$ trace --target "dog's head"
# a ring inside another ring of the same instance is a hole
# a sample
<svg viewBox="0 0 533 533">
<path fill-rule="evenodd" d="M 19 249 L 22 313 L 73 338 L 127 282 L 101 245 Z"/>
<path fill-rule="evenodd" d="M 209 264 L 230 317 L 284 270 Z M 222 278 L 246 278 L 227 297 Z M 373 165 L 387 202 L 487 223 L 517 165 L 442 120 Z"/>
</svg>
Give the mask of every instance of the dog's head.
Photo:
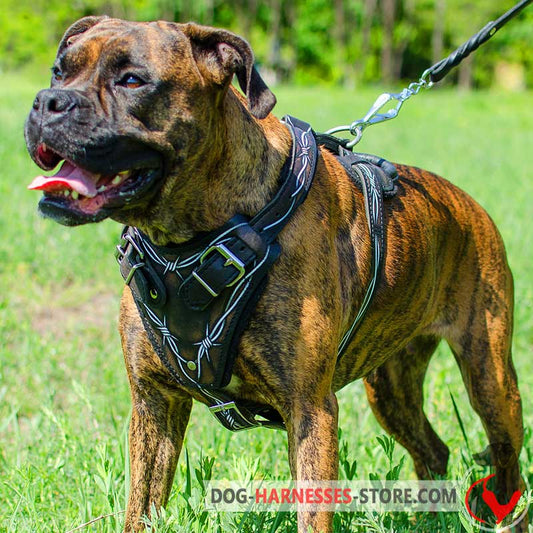
<svg viewBox="0 0 533 533">
<path fill-rule="evenodd" d="M 74 225 L 99 221 L 107 217 L 127 222 L 128 214 L 142 211 L 156 198 L 168 175 L 178 176 L 180 164 L 195 156 L 199 145 L 209 141 L 206 137 L 227 93 L 234 73 L 247 99 L 249 111 L 256 118 L 264 118 L 275 104 L 275 99 L 254 68 L 252 51 L 246 41 L 228 31 L 198 25 L 161 22 L 136 23 L 103 17 L 86 17 L 73 24 L 62 38 L 52 72 L 51 88 L 39 91 L 26 122 L 25 135 L 28 150 L 36 164 L 44 170 L 51 170 L 61 163 L 59 171 L 52 177 L 38 176 L 29 187 L 45 191 L 39 205 L 41 213 L 65 225 Z"/>
</svg>

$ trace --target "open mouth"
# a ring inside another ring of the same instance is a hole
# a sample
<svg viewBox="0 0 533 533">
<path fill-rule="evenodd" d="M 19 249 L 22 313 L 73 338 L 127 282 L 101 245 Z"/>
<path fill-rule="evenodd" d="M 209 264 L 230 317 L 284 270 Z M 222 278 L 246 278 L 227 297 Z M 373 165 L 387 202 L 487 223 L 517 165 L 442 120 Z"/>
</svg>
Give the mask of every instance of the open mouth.
<svg viewBox="0 0 533 533">
<path fill-rule="evenodd" d="M 39 175 L 33 180 L 27 189 L 44 191 L 44 195 L 40 202 L 39 207 L 42 214 L 50 217 L 65 225 L 74 225 L 99 221 L 109 216 L 112 210 L 124 207 L 148 193 L 161 174 L 161 168 L 132 168 L 106 174 L 93 173 L 64 158 L 42 143 L 37 147 L 36 158 L 41 168 L 52 169 L 63 161 L 59 170 L 52 176 Z"/>
</svg>

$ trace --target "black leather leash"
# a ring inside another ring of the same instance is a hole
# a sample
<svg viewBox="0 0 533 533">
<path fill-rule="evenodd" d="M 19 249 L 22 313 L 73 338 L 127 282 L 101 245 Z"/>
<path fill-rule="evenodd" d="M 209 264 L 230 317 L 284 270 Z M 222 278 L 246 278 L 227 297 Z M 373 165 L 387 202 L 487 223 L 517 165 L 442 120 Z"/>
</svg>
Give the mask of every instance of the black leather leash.
<svg viewBox="0 0 533 533">
<path fill-rule="evenodd" d="M 449 71 L 456 66 L 469 55 L 487 41 L 503 26 L 522 11 L 526 7 L 533 2 L 533 0 L 522 0 L 495 21 L 492 21 L 487 24 L 477 33 L 448 56 L 427 69 L 423 76 L 427 74 L 432 82 L 437 82 L 444 78 Z"/>
</svg>

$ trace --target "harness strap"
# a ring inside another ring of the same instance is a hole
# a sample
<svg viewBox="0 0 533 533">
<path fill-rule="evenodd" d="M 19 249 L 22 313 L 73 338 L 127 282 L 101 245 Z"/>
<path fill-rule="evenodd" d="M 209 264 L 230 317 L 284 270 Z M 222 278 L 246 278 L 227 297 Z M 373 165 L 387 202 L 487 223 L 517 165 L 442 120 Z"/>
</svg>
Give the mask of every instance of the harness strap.
<svg viewBox="0 0 533 533">
<path fill-rule="evenodd" d="M 235 400 L 224 389 L 230 382 L 238 341 L 266 284 L 268 271 L 282 250 L 276 240 L 279 233 L 305 198 L 313 180 L 318 157 L 317 145 L 325 136 L 320 134 L 316 136 L 309 125 L 291 117 L 284 117 L 292 136 L 292 151 L 283 168 L 280 187 L 274 198 L 251 220 L 238 214 L 217 230 L 184 244 L 165 247 L 156 245 L 136 227 L 126 227 L 116 254 L 122 276 L 131 289 L 146 331 L 156 353 L 176 381 L 200 396 L 220 423 L 228 429 L 235 431 L 256 427 L 285 428 L 280 414 L 270 406 L 244 400 Z M 367 220 L 372 244 L 372 278 L 361 306 L 351 326 L 342 338 L 338 351 L 340 358 L 352 340 L 376 290 L 384 249 L 383 195 L 394 195 L 396 169 L 384 159 L 364 154 L 353 154 L 331 136 L 327 136 L 327 148 L 334 152 L 340 162 L 364 194 Z"/>
<path fill-rule="evenodd" d="M 374 296 L 378 283 L 379 277 L 381 273 L 385 247 L 384 215 L 383 198 L 384 189 L 383 184 L 388 182 L 379 175 L 381 169 L 374 165 L 341 147 L 339 151 L 339 160 L 350 176 L 354 176 L 361 185 L 364 195 L 366 217 L 370 235 L 371 247 L 371 278 L 361 305 L 355 318 L 350 327 L 343 336 L 338 348 L 338 360 L 342 357 L 353 338 Z"/>
<path fill-rule="evenodd" d="M 255 427 L 264 427 L 274 429 L 285 429 L 284 423 L 278 412 L 273 408 L 258 403 L 245 401 L 236 401 L 222 391 L 203 390 L 201 395 L 210 400 L 209 410 L 224 427 L 233 431 L 238 431 Z"/>
<path fill-rule="evenodd" d="M 316 144 L 309 125 L 293 117 L 287 116 L 282 120 L 289 125 L 292 138 L 292 150 L 289 160 L 288 179 L 284 180 L 275 197 L 244 227 L 236 229 L 236 235 L 222 244 L 212 246 L 204 252 L 200 260 L 200 264 L 183 283 L 180 290 L 192 310 L 202 310 L 208 307 L 224 288 L 233 286 L 243 277 L 248 266 L 258 257 L 264 256 L 266 249 L 274 240 L 303 200 L 313 179 L 318 155 Z"/>
</svg>

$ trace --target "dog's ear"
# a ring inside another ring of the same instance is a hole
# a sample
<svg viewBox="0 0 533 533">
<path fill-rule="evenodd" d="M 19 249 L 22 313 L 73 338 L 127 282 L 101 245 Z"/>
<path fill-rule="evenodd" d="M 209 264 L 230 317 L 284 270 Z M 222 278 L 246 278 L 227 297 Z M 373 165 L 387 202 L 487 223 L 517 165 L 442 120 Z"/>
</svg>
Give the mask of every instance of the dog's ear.
<svg viewBox="0 0 533 533">
<path fill-rule="evenodd" d="M 189 23 L 179 25 L 179 29 L 189 38 L 195 58 L 201 69 L 203 75 L 207 75 L 217 84 L 222 86 L 230 83 L 234 74 L 236 75 L 240 86 L 247 98 L 250 111 L 256 118 L 265 118 L 275 105 L 276 99 L 274 95 L 268 88 L 254 66 L 254 57 L 250 46 L 245 40 L 231 32 L 220 29 Z"/>
<path fill-rule="evenodd" d="M 60 42 L 58 49 L 57 56 L 74 41 L 72 40 L 77 36 L 83 33 L 100 22 L 110 17 L 106 16 L 88 16 L 80 19 L 74 23 L 67 29 Z"/>
</svg>

